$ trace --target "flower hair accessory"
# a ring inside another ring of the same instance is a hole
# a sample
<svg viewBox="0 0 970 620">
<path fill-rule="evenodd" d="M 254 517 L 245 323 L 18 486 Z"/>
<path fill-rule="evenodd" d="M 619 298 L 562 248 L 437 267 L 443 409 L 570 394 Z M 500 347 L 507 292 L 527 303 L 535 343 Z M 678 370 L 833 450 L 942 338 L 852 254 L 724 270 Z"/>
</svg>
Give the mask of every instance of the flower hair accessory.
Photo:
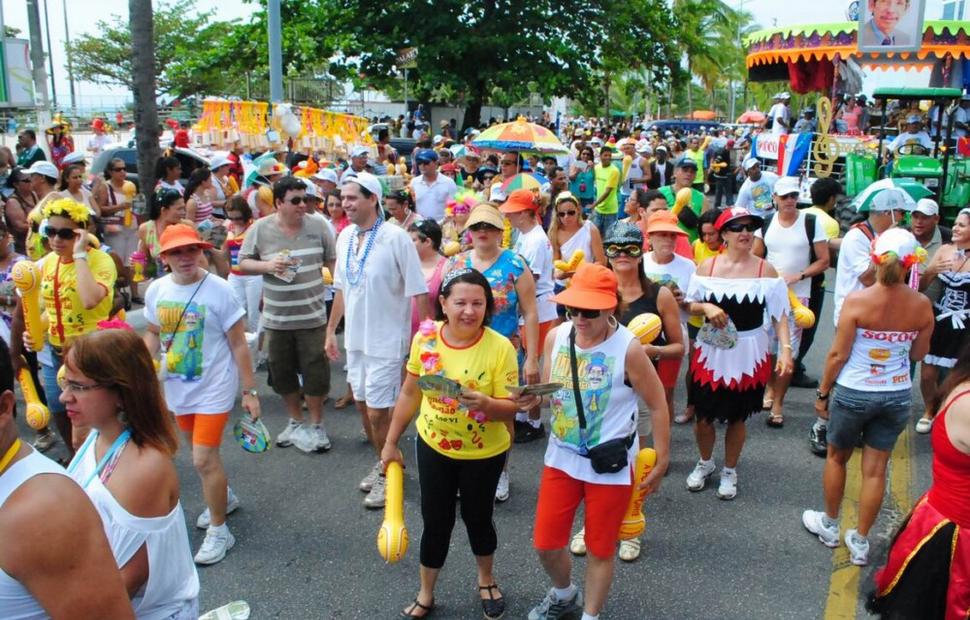
<svg viewBox="0 0 970 620">
<path fill-rule="evenodd" d="M 909 286 L 917 289 L 919 280 L 918 265 L 925 263 L 928 256 L 927 252 L 919 243 L 911 232 L 900 228 L 891 228 L 880 235 L 873 241 L 872 246 L 871 260 L 876 266 L 885 264 L 891 255 L 905 268 L 910 270 Z"/>
<path fill-rule="evenodd" d="M 59 216 L 66 217 L 79 224 L 83 224 L 87 222 L 89 218 L 87 207 L 71 198 L 63 198 L 52 201 L 43 208 L 43 218 L 49 218 L 52 216 Z"/>
</svg>

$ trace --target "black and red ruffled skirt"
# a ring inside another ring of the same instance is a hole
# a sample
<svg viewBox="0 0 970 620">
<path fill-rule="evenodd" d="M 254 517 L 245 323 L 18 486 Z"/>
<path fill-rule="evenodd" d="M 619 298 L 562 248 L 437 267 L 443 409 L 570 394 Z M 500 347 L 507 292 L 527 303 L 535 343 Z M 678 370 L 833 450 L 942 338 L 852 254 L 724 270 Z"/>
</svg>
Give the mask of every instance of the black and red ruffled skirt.
<svg viewBox="0 0 970 620">
<path fill-rule="evenodd" d="M 729 422 L 745 420 L 753 414 L 761 411 L 765 388 L 771 376 L 771 359 L 768 354 L 770 341 L 766 332 L 762 328 L 739 334 L 737 345 L 731 349 L 720 349 L 698 340 L 690 364 L 691 381 L 690 396 L 696 414 L 701 419 L 712 421 L 716 420 Z"/>
</svg>

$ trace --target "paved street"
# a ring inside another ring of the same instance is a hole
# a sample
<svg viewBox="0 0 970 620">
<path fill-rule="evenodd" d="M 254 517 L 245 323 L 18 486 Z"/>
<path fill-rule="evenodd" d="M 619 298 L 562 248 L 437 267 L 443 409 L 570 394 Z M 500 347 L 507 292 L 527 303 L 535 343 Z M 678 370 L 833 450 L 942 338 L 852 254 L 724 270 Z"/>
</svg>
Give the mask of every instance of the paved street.
<svg viewBox="0 0 970 620">
<path fill-rule="evenodd" d="M 760 415 L 749 422 L 748 442 L 739 467 L 739 496 L 731 503 L 717 500 L 712 489 L 692 495 L 683 482 L 697 457 L 690 426 L 674 427 L 671 470 L 660 493 L 646 502 L 648 524 L 641 558 L 633 564 L 620 563 L 603 619 L 783 619 L 866 617 L 860 604 L 874 571 L 849 568 L 843 547 L 834 554 L 801 528 L 800 513 L 807 507 L 821 508 L 821 459 L 810 454 L 807 444 L 814 390 L 792 389 L 783 430 L 769 429 Z M 386 566 L 377 553 L 375 539 L 383 512 L 363 509 L 357 484 L 375 459 L 371 449 L 360 441 L 360 418 L 354 409 L 334 411 L 329 400 L 325 422 L 334 445 L 328 454 L 306 455 L 291 447 L 253 456 L 236 447 L 228 428 L 223 453 L 233 487 L 243 505 L 228 521 L 238 543 L 223 563 L 200 569 L 203 610 L 243 598 L 253 607 L 253 618 L 392 619 L 417 591 L 419 541 L 421 532 L 416 471 L 405 471 L 405 512 L 412 548 L 398 565 Z M 507 618 L 523 618 L 550 586 L 529 543 L 544 441 L 513 448 L 511 500 L 495 510 L 500 542 L 495 573 L 509 603 Z M 894 521 L 929 484 L 930 447 L 927 437 L 914 435 L 908 429 L 894 455 L 886 506 L 874 533 L 877 558 L 883 553 Z M 453 537 L 452 553 L 438 585 L 436 618 L 480 619 L 473 561 L 460 522 Z M 183 500 L 194 552 L 204 534 L 193 526 L 203 506 L 198 479 L 192 470 L 188 451 L 183 448 L 178 458 Z M 832 333 L 830 296 L 809 366 L 816 377 Z M 274 434 L 286 424 L 281 401 L 264 386 L 262 400 L 266 424 Z M 334 395 L 343 394 L 343 372 L 334 367 Z M 404 441 L 405 456 L 413 463 L 413 434 Z M 846 488 L 858 488 L 857 467 Z M 854 512 L 853 502 L 844 503 L 844 512 Z M 580 575 L 585 561 L 578 560 L 575 571 Z M 722 463 L 720 440 L 715 459 Z"/>
</svg>

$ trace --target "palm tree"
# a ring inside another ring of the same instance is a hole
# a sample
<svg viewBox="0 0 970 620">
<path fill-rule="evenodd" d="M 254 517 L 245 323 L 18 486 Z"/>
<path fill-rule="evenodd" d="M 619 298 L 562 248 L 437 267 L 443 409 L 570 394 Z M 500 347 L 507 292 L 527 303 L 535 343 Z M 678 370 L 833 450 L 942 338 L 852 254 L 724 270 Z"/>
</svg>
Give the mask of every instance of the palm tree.
<svg viewBox="0 0 970 620">
<path fill-rule="evenodd" d="M 156 71 L 154 53 L 154 27 L 153 12 L 151 0 L 129 0 L 129 23 L 131 28 L 134 114 L 140 191 L 147 196 L 155 184 L 155 165 L 160 155 L 156 95 Z"/>
<path fill-rule="evenodd" d="M 673 11 L 681 27 L 679 38 L 685 53 L 689 80 L 694 78 L 698 62 L 708 76 L 715 75 L 714 68 L 719 66 L 720 44 L 717 29 L 719 25 L 728 21 L 728 15 L 733 11 L 721 0 L 674 0 Z M 688 87 L 688 113 L 693 111 L 693 98 Z"/>
</svg>

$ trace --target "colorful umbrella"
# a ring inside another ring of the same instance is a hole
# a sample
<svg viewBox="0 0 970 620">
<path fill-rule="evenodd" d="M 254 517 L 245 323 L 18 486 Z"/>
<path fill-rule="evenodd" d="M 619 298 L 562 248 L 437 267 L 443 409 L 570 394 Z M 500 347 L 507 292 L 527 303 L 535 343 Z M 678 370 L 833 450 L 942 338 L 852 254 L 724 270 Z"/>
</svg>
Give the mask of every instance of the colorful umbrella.
<svg viewBox="0 0 970 620">
<path fill-rule="evenodd" d="M 501 186 L 502 190 L 507 197 L 513 191 L 520 189 L 526 189 L 538 192 L 541 188 L 541 183 L 532 175 L 528 173 L 518 173 L 504 182 Z"/>
<path fill-rule="evenodd" d="M 765 114 L 756 110 L 750 110 L 745 112 L 737 118 L 736 122 L 740 124 L 755 124 L 763 122 L 765 118 Z"/>
<path fill-rule="evenodd" d="M 888 190 L 899 190 L 901 208 L 911 212 L 916 206 L 916 200 L 927 197 L 932 196 L 933 192 L 912 178 L 888 178 L 872 183 L 856 196 L 850 204 L 857 212 L 868 211 L 873 199 L 881 193 Z"/>
<path fill-rule="evenodd" d="M 472 141 L 472 145 L 477 148 L 504 152 L 513 151 L 546 154 L 565 154 L 569 152 L 567 147 L 563 145 L 553 132 L 539 125 L 527 122 L 524 118 L 520 117 L 514 122 L 498 124 L 488 128 Z"/>
</svg>

